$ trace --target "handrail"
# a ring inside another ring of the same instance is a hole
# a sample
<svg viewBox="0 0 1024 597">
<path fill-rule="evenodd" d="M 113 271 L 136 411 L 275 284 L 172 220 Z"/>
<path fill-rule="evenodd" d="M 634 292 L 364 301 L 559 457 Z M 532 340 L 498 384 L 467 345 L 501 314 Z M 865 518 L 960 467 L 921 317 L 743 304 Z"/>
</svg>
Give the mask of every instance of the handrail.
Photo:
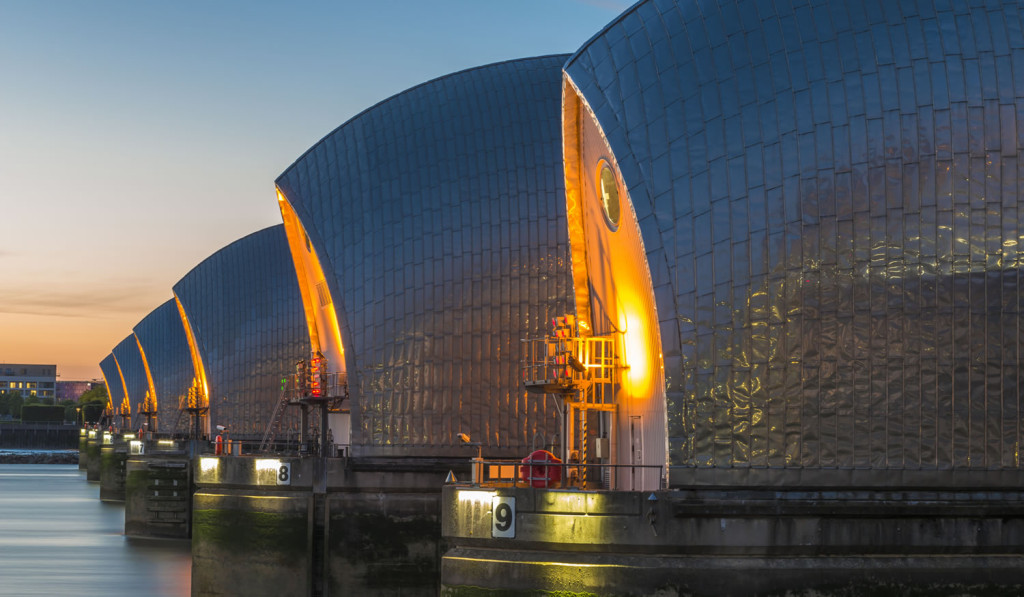
<svg viewBox="0 0 1024 597">
<path fill-rule="evenodd" d="M 587 489 L 599 490 L 609 488 L 601 487 L 605 470 L 617 475 L 623 472 L 631 476 L 626 480 L 618 479 L 615 485 L 626 490 L 640 490 L 643 485 L 643 479 L 637 476 L 656 470 L 659 490 L 665 487 L 664 465 L 612 464 L 517 460 L 489 459 L 471 459 L 474 470 L 472 485 L 485 487 L 533 487 L 553 489 L 558 488 L 581 488 L 580 480 L 584 478 L 583 471 L 587 470 Z M 540 487 L 536 482 L 540 477 L 524 474 L 523 467 L 551 467 L 559 470 L 558 481 L 553 481 Z"/>
</svg>

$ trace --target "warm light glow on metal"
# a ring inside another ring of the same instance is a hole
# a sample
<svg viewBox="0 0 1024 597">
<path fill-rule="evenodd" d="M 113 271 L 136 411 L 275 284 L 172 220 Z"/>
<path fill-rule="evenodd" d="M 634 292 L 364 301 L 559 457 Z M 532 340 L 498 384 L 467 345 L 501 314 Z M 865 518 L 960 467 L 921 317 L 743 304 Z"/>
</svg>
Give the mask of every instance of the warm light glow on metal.
<svg viewBox="0 0 1024 597">
<path fill-rule="evenodd" d="M 120 380 L 123 399 L 119 406 L 118 414 L 122 416 L 130 416 L 131 412 L 129 398 L 127 390 L 127 385 L 124 379 L 124 375 L 116 355 L 114 355 L 114 362 L 116 366 Z M 112 394 L 110 394 L 112 400 Z"/>
<path fill-rule="evenodd" d="M 157 412 L 157 396 L 155 386 L 149 364 L 145 352 L 137 335 L 134 334 L 142 360 L 146 376 L 148 388 L 145 398 L 141 407 L 141 412 L 148 412 L 153 413 Z"/>
<path fill-rule="evenodd" d="M 611 434 L 612 463 L 663 466 L 667 458 L 667 428 L 666 395 L 657 307 L 647 254 L 633 202 L 615 155 L 592 110 L 569 78 L 565 76 L 563 88 L 563 147 L 569 235 L 580 335 L 615 336 L 619 358 L 617 404 Z M 658 488 L 661 482 L 651 474 L 642 473 L 642 487 Z"/>
<path fill-rule="evenodd" d="M 650 332 L 654 325 L 634 292 L 624 291 L 619 296 L 622 304 L 618 322 L 622 338 L 621 354 L 624 371 L 622 382 L 628 396 L 647 396 L 651 394 L 655 377 L 651 356 L 659 351 L 656 340 Z"/>
<path fill-rule="evenodd" d="M 319 351 L 326 357 L 331 369 L 327 372 L 345 373 L 344 350 L 334 300 L 327 284 L 324 271 L 316 251 L 292 206 L 285 195 L 278 188 L 277 195 L 290 251 L 295 268 L 309 333 L 312 352 Z"/>
<path fill-rule="evenodd" d="M 206 374 L 201 355 L 190 323 L 180 300 L 175 295 L 175 300 L 183 325 L 188 343 L 196 378 L 201 385 L 203 397 L 209 397 L 209 392 Z"/>
</svg>

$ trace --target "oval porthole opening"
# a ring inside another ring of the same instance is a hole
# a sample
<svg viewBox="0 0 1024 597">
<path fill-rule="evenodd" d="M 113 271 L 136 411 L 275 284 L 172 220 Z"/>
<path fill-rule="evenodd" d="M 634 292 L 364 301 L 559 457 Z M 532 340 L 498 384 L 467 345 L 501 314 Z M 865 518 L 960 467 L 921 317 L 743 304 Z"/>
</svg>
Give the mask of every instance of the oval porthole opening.
<svg viewBox="0 0 1024 597">
<path fill-rule="evenodd" d="M 607 161 L 601 160 L 598 167 L 598 178 L 597 183 L 598 189 L 598 197 L 602 207 L 602 211 L 607 224 L 612 231 L 617 230 L 620 218 L 620 206 L 618 186 L 614 172 Z"/>
</svg>

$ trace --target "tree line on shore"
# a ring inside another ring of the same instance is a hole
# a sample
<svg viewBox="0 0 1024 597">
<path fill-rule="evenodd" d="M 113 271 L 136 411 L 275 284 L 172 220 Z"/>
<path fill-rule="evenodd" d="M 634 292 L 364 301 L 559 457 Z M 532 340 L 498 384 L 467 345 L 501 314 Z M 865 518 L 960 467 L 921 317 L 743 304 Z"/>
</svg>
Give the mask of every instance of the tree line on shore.
<svg viewBox="0 0 1024 597">
<path fill-rule="evenodd" d="M 43 422 L 57 422 L 94 423 L 99 421 L 109 401 L 106 387 L 101 384 L 85 392 L 76 400 L 64 400 L 57 403 L 55 399 L 45 400 L 37 396 L 23 397 L 20 393 L 8 391 L 0 392 L 0 421 Z"/>
</svg>

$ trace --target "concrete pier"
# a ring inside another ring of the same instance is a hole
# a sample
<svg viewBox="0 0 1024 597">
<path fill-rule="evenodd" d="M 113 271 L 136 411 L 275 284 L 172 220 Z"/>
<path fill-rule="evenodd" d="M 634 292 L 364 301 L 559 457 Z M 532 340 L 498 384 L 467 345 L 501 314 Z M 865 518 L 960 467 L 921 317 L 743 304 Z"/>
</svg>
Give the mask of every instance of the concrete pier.
<svg viewBox="0 0 1024 597">
<path fill-rule="evenodd" d="M 191 476 L 192 468 L 191 461 L 186 451 L 170 440 L 147 440 L 141 454 L 130 455 L 126 463 L 125 494 L 125 534 L 130 537 L 149 538 L 188 539 L 191 535 L 191 512 L 194 489 Z"/>
<path fill-rule="evenodd" d="M 99 457 L 100 465 L 100 499 L 104 501 L 121 502 L 125 501 L 125 489 L 126 465 L 129 449 L 129 441 L 135 438 L 134 434 L 121 434 L 108 432 L 103 434 Z"/>
<path fill-rule="evenodd" d="M 640 492 L 608 492 L 447 486 L 443 495 L 443 536 L 449 547 L 442 564 L 442 595 L 684 595 L 705 596 L 781 594 L 814 590 L 816 595 L 870 595 L 886 586 L 897 593 L 959 590 L 968 586 L 994 595 L 1015 594 L 1024 580 L 1024 492 L 1013 490 L 984 491 L 874 490 L 709 490 Z"/>
<path fill-rule="evenodd" d="M 103 432 L 96 430 L 89 430 L 87 435 L 86 450 L 86 459 L 87 481 L 92 482 L 99 483 L 101 474 L 101 461 L 100 456 L 103 439 Z"/>
<path fill-rule="evenodd" d="M 87 470 L 88 466 L 88 436 L 89 430 L 84 427 L 79 429 L 78 456 L 78 466 L 79 470 Z"/>
<path fill-rule="evenodd" d="M 243 594 L 252 596 L 437 595 L 440 567 L 440 488 L 450 466 L 441 462 L 327 460 L 323 488 L 318 488 L 320 459 L 314 458 L 200 457 L 195 464 L 196 493 L 193 500 L 192 547 L 193 553 L 192 596 Z"/>
</svg>

